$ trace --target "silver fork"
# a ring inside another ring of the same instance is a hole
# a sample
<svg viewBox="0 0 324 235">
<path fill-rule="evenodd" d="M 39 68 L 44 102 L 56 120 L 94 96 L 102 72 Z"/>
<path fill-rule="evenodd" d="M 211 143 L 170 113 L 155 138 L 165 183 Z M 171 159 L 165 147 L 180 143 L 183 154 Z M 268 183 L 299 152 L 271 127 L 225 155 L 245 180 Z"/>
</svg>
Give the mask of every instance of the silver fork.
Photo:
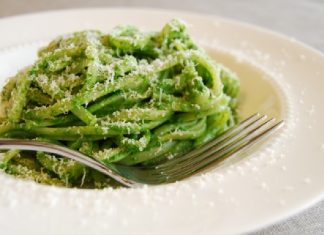
<svg viewBox="0 0 324 235">
<path fill-rule="evenodd" d="M 126 187 L 138 187 L 147 184 L 154 185 L 175 182 L 196 174 L 211 167 L 222 162 L 230 157 L 235 157 L 240 154 L 244 153 L 254 145 L 281 127 L 285 123 L 282 121 L 277 121 L 273 118 L 267 120 L 267 116 L 256 113 L 229 130 L 217 138 L 186 154 L 166 161 L 162 163 L 148 166 L 128 166 L 117 164 L 112 164 L 106 165 L 88 156 L 76 151 L 57 145 L 49 143 L 30 140 L 16 139 L 0 139 L 0 149 L 15 149 L 37 151 L 42 151 L 58 155 L 72 159 L 100 172 L 114 179 Z"/>
</svg>

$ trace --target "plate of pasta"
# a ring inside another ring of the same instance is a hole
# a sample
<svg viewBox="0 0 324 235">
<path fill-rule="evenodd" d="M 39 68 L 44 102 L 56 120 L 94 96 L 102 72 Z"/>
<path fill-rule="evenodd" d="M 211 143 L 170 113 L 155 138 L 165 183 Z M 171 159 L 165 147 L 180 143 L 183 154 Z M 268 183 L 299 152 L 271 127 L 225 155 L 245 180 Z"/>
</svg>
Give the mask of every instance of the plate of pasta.
<svg viewBox="0 0 324 235">
<path fill-rule="evenodd" d="M 188 179 L 170 184 L 129 189 L 122 187 L 113 180 L 72 160 L 41 152 L 12 150 L 0 152 L 0 223 L 4 233 L 63 234 L 101 234 L 105 233 L 124 234 L 130 231 L 134 234 L 165 234 L 170 232 L 183 234 L 238 233 L 251 231 L 291 215 L 322 198 L 324 193 L 321 183 L 323 158 L 323 126 L 320 121 L 324 114 L 320 109 L 320 98 L 314 99 L 314 92 L 320 97 L 321 77 L 324 73 L 324 56 L 297 41 L 257 27 L 221 18 L 190 13 L 147 9 L 82 9 L 48 12 L 0 19 L 0 49 L 0 79 L 1 91 L 0 114 L 0 138 L 30 139 L 57 144 L 82 152 L 103 163 L 142 166 L 168 161 L 218 136 L 252 113 L 260 112 L 285 121 L 284 129 L 244 158 L 226 163 L 221 166 Z"/>
</svg>

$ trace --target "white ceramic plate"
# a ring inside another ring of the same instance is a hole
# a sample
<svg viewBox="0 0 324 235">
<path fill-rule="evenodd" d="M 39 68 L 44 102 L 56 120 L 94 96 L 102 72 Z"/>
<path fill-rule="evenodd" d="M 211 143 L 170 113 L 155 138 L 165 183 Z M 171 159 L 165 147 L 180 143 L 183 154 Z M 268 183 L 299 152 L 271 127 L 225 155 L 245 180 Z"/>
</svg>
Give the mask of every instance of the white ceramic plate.
<svg viewBox="0 0 324 235">
<path fill-rule="evenodd" d="M 2 234 L 104 234 L 170 234 L 205 234 L 236 233 L 254 230 L 289 216 L 314 203 L 323 197 L 324 159 L 324 112 L 322 108 L 323 95 L 324 56 L 310 48 L 292 39 L 249 25 L 214 17 L 180 12 L 145 9 L 84 9 L 80 10 L 58 11 L 0 19 L 0 75 L 1 81 L 34 60 L 36 49 L 52 38 L 60 34 L 85 29 L 97 29 L 108 32 L 113 26 L 120 24 L 133 24 L 145 29 L 159 30 L 165 22 L 173 18 L 184 19 L 190 26 L 190 32 L 196 39 L 214 58 L 237 72 L 242 81 L 241 112 L 243 116 L 258 111 L 286 120 L 286 124 L 281 132 L 248 158 L 212 171 L 207 174 L 169 185 L 136 189 L 103 190 L 97 191 L 55 188 L 18 180 L 0 173 L 0 225 Z"/>
</svg>

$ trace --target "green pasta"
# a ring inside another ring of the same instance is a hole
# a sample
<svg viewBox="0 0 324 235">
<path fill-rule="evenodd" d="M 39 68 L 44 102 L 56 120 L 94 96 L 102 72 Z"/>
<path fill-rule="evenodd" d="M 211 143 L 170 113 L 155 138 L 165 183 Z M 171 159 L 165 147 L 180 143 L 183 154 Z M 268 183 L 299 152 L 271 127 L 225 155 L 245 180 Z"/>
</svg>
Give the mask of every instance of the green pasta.
<svg viewBox="0 0 324 235">
<path fill-rule="evenodd" d="M 92 30 L 73 33 L 56 38 L 46 47 L 39 50 L 37 61 L 27 68 L 18 72 L 16 76 L 9 78 L 1 93 L 0 114 L 0 136 L 4 137 L 33 139 L 55 143 L 77 150 L 94 158 L 105 164 L 146 165 L 155 164 L 183 154 L 221 134 L 237 122 L 237 109 L 240 83 L 236 75 L 228 69 L 210 59 L 206 53 L 193 42 L 188 33 L 186 25 L 178 20 L 172 20 L 158 32 L 143 32 L 133 26 L 119 26 L 107 34 Z M 21 178 L 31 179 L 40 183 L 71 187 L 93 188 L 114 187 L 119 185 L 107 177 L 74 161 L 47 153 L 10 150 L 0 154 L 0 168 L 6 172 Z"/>
</svg>

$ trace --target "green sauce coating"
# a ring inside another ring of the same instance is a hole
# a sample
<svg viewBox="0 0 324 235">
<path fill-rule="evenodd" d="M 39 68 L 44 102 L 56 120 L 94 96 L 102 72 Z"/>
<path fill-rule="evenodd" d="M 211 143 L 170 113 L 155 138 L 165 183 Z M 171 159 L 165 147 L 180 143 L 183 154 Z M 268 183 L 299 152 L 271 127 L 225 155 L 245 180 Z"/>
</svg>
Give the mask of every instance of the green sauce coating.
<svg viewBox="0 0 324 235">
<path fill-rule="evenodd" d="M 240 86 L 239 80 L 233 72 L 221 65 L 216 63 L 200 48 L 196 45 L 189 35 L 185 24 L 178 20 L 172 20 L 158 32 L 144 32 L 133 26 L 118 26 L 107 34 L 93 30 L 78 32 L 56 38 L 38 52 L 38 59 L 29 67 L 18 72 L 16 76 L 9 78 L 1 93 L 0 114 L 0 136 L 5 137 L 34 139 L 56 143 L 82 152 L 106 164 L 115 163 L 129 165 L 148 165 L 176 157 L 218 136 L 236 123 L 237 117 L 237 98 Z M 70 187 L 99 188 L 118 185 L 113 180 L 78 163 L 61 157 L 40 152 L 14 151 L 0 152 L 0 168 L 6 172 L 22 178 L 31 179 L 41 183 Z"/>
</svg>

